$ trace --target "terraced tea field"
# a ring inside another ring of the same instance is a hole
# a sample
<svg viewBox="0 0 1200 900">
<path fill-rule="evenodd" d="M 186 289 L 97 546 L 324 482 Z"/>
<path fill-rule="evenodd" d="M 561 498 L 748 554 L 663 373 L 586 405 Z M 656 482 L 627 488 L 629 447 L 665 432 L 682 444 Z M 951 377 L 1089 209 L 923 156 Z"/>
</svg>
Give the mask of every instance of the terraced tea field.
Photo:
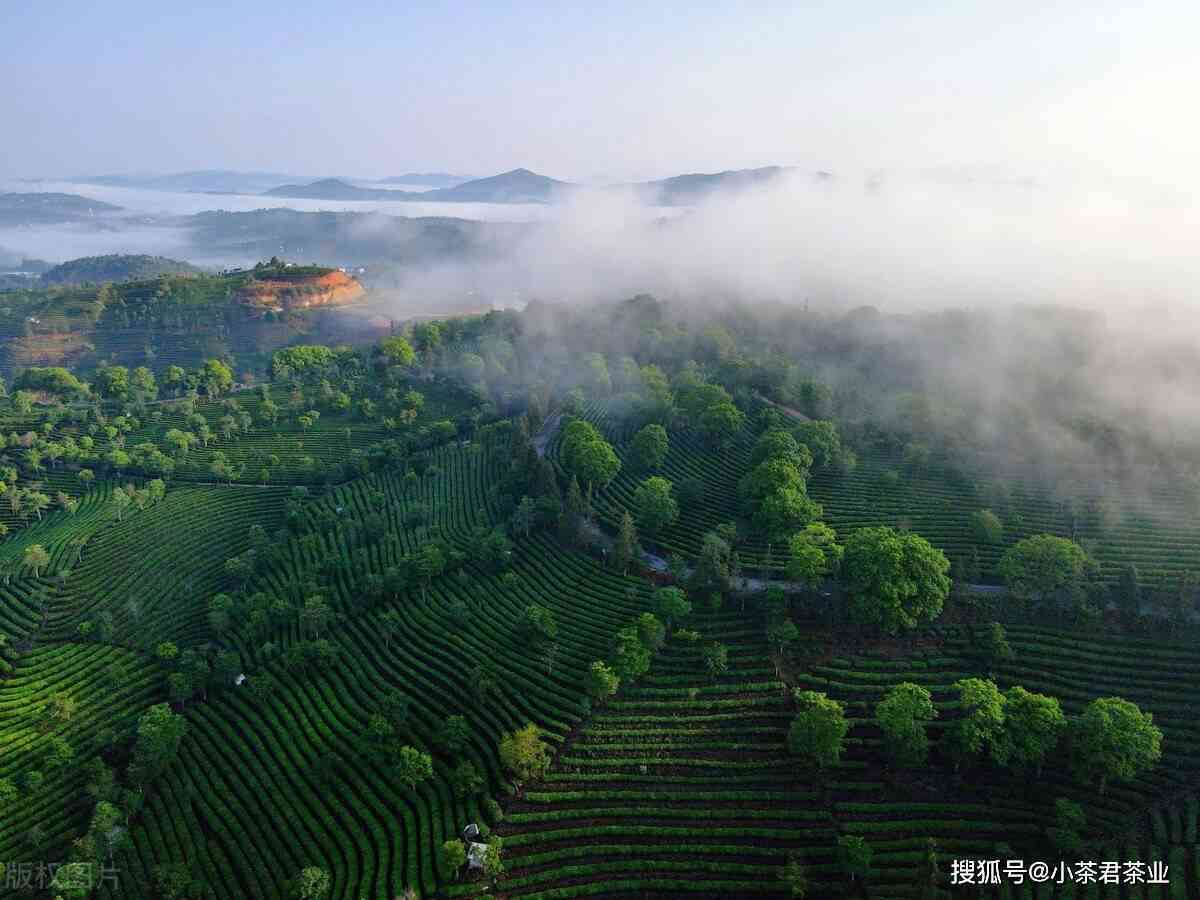
<svg viewBox="0 0 1200 900">
<path fill-rule="evenodd" d="M 221 896 L 280 897 L 279 875 L 317 862 L 331 869 L 334 897 L 393 897 L 408 885 L 430 893 L 450 874 L 437 871 L 435 848 L 469 822 L 488 821 L 481 795 L 456 796 L 449 786 L 453 760 L 437 748 L 436 734 L 447 715 L 464 715 L 472 734 L 465 758 L 473 762 L 494 791 L 500 780 L 496 749 L 500 734 L 534 720 L 557 743 L 582 721 L 582 677 L 591 660 L 605 655 L 615 628 L 648 603 L 648 585 L 601 570 L 588 558 L 566 552 L 546 537 L 534 537 L 515 549 L 510 574 L 501 576 L 468 565 L 467 575 L 436 578 L 426 593 L 414 588 L 392 603 L 341 621 L 327 631 L 339 654 L 334 668 L 305 674 L 287 671 L 279 656 L 265 657 L 253 646 L 242 647 L 253 681 L 272 677 L 276 686 L 267 704 L 245 690 L 228 691 L 188 710 L 189 733 L 177 761 L 155 787 L 133 835 L 133 848 L 118 861 L 127 876 L 119 896 L 148 896 L 155 863 L 185 857 Z M 490 522 L 487 487 L 497 470 L 484 452 L 446 448 L 435 455 L 437 471 L 409 498 L 398 475 L 374 475 L 334 491 L 313 509 L 352 519 L 383 493 L 385 514 L 397 540 L 378 543 L 365 557 L 367 570 L 378 573 L 432 530 L 461 542 L 475 524 Z M 410 792 L 392 768 L 369 754 L 363 742 L 367 721 L 390 689 L 399 689 L 413 702 L 403 741 L 434 751 L 435 776 Z M 554 611 L 560 626 L 553 663 L 532 654 L 515 626 L 526 605 L 536 602 Z M 275 590 L 338 546 L 295 540 L 277 567 L 263 574 L 254 589 Z M 337 610 L 348 611 L 357 601 L 355 585 L 338 575 L 328 602 Z M 434 520 L 415 529 L 402 525 L 406 504 L 431 503 Z M 486 664 L 496 689 L 480 700 L 474 689 L 480 664 Z M 271 638 L 282 650 L 301 637 L 296 628 L 280 628 Z M 402 624 L 384 640 L 381 616 L 394 608 Z M 457 624 L 452 610 L 459 601 L 468 609 L 467 624 Z"/>
</svg>

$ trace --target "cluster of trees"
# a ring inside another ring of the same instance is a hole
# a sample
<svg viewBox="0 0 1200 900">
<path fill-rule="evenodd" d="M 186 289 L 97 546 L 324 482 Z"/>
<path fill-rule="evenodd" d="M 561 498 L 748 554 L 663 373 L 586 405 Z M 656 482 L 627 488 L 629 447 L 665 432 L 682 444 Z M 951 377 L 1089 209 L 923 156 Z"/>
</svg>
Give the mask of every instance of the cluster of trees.
<svg viewBox="0 0 1200 900">
<path fill-rule="evenodd" d="M 1077 717 L 1066 718 L 1057 699 L 1016 686 L 1002 692 L 992 680 L 968 677 L 956 682 L 959 716 L 945 728 L 939 749 L 957 767 L 987 758 L 1018 773 L 1040 773 L 1045 760 L 1065 743 L 1072 769 L 1081 780 L 1096 783 L 1102 795 L 1110 780 L 1130 780 L 1150 769 L 1161 757 L 1162 732 L 1153 723 L 1152 714 L 1142 712 L 1135 704 L 1115 696 L 1091 701 Z M 891 688 L 875 706 L 875 722 L 883 735 L 884 745 L 894 765 L 912 768 L 926 763 L 930 748 L 927 725 L 939 715 L 928 689 L 906 681 Z M 797 712 L 788 734 L 788 749 L 808 767 L 818 772 L 839 762 L 849 727 L 842 704 L 820 692 L 796 690 L 794 697 Z"/>
</svg>

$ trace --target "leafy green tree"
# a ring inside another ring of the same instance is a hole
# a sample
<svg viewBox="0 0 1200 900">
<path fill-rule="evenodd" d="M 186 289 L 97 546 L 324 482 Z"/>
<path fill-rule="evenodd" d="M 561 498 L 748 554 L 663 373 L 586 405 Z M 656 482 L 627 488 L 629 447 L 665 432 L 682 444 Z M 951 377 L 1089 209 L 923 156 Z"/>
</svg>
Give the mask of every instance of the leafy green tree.
<svg viewBox="0 0 1200 900">
<path fill-rule="evenodd" d="M 438 733 L 438 742 L 442 749 L 452 756 L 460 756 L 470 744 L 472 732 L 465 717 L 461 715 L 451 715 L 446 718 Z"/>
<path fill-rule="evenodd" d="M 666 622 L 669 628 L 673 628 L 675 624 L 689 616 L 692 610 L 692 605 L 687 599 L 687 595 L 683 589 L 676 587 L 664 587 L 656 590 L 654 596 L 654 606 L 658 616 Z"/>
<path fill-rule="evenodd" d="M 872 847 L 862 838 L 854 835 L 843 835 L 838 838 L 837 854 L 839 863 L 853 881 L 861 878 L 865 879 L 869 874 L 873 855 Z"/>
<path fill-rule="evenodd" d="M 977 650 L 979 657 L 986 667 L 989 673 L 993 673 L 1000 663 L 1012 660 L 1015 654 L 1007 640 L 1005 629 L 999 622 L 991 622 L 985 627 L 977 645 Z"/>
<path fill-rule="evenodd" d="M 644 480 L 634 493 L 633 504 L 637 512 L 638 523 L 644 531 L 652 535 L 658 534 L 662 529 L 674 523 L 679 516 L 679 507 L 672 495 L 672 486 L 670 481 L 657 475 Z"/>
<path fill-rule="evenodd" d="M 543 732 L 535 723 L 530 723 L 515 731 L 503 735 L 499 745 L 499 753 L 502 764 L 519 782 L 526 782 L 541 776 L 548 769 L 551 759 L 550 749 L 543 739 Z"/>
<path fill-rule="evenodd" d="M 620 678 L 612 668 L 602 661 L 597 660 L 591 663 L 585 677 L 585 683 L 588 694 L 594 702 L 602 702 L 615 694 L 619 687 Z"/>
<path fill-rule="evenodd" d="M 840 464 L 845 453 L 836 424 L 830 420 L 812 419 L 795 425 L 793 430 L 797 440 L 810 451 L 815 466 L 822 469 L 831 468 Z"/>
<path fill-rule="evenodd" d="M 148 781 L 164 769 L 177 754 L 179 745 L 187 729 L 187 724 L 183 717 L 172 712 L 169 706 L 164 703 L 151 706 L 138 720 L 133 762 L 141 781 Z"/>
<path fill-rule="evenodd" d="M 721 402 L 713 405 L 704 410 L 699 419 L 699 430 L 706 440 L 719 447 L 725 447 L 729 445 L 744 425 L 745 416 L 736 406 L 729 402 Z"/>
<path fill-rule="evenodd" d="M 996 752 L 995 748 L 1001 743 L 1005 721 L 1005 698 L 993 681 L 984 679 L 968 678 L 957 681 L 954 686 L 958 692 L 962 715 L 947 730 L 946 738 L 949 750 L 955 759 L 956 769 L 964 761 L 977 757 L 986 749 Z"/>
<path fill-rule="evenodd" d="M 822 505 L 811 499 L 803 488 L 781 488 L 766 496 L 762 501 L 754 518 L 755 525 L 773 541 L 787 541 L 790 535 L 816 521 L 823 515 Z"/>
<path fill-rule="evenodd" d="M 1069 725 L 1069 737 L 1074 767 L 1079 776 L 1087 780 L 1098 780 L 1100 795 L 1104 793 L 1109 780 L 1130 780 L 1153 767 L 1161 757 L 1162 732 L 1153 722 L 1152 714 L 1142 712 L 1136 704 L 1117 697 L 1094 699 Z"/>
<path fill-rule="evenodd" d="M 613 552 L 613 566 L 623 574 L 628 572 L 630 566 L 637 557 L 638 549 L 638 538 L 633 516 L 626 510 L 622 516 L 621 522 Z"/>
<path fill-rule="evenodd" d="M 535 643 L 540 643 L 553 640 L 557 634 L 557 624 L 556 619 L 552 611 L 546 607 L 535 603 L 526 607 L 518 624 L 518 630 L 528 639 Z"/>
<path fill-rule="evenodd" d="M 784 654 L 787 647 L 799 638 L 799 631 L 791 619 L 783 618 L 768 624 L 766 631 L 768 643 L 775 648 L 780 655 Z"/>
<path fill-rule="evenodd" d="M 332 878 L 328 870 L 315 866 L 304 867 L 296 878 L 292 890 L 293 896 L 302 900 L 318 900 L 328 895 L 332 887 Z"/>
<path fill-rule="evenodd" d="M 493 881 L 505 872 L 503 860 L 503 840 L 498 834 L 491 834 L 488 839 L 486 851 L 483 860 L 483 867 L 485 875 Z"/>
<path fill-rule="evenodd" d="M 1082 833 L 1086 827 L 1086 814 L 1079 804 L 1066 798 L 1060 797 L 1055 800 L 1055 824 L 1046 829 L 1047 836 L 1062 858 L 1077 858 L 1084 848 Z"/>
<path fill-rule="evenodd" d="M 462 760 L 450 774 L 448 779 L 455 796 L 461 799 L 478 794 L 484 787 L 484 780 L 473 763 L 468 760 Z"/>
<path fill-rule="evenodd" d="M 32 571 L 34 578 L 39 577 L 41 570 L 45 568 L 50 562 L 49 554 L 41 544 L 32 544 L 25 548 L 22 559 L 22 563 L 25 568 Z"/>
<path fill-rule="evenodd" d="M 576 452 L 574 473 L 587 485 L 589 501 L 595 487 L 603 487 L 617 475 L 621 467 L 620 459 L 610 444 L 602 439 L 581 445 Z"/>
<path fill-rule="evenodd" d="M 813 462 L 812 454 L 807 447 L 798 442 L 791 432 L 782 428 L 770 428 L 759 437 L 751 453 L 750 467 L 757 467 L 770 460 L 781 460 L 791 465 L 798 471 L 802 478 L 806 478 Z"/>
<path fill-rule="evenodd" d="M 628 683 L 635 681 L 649 670 L 651 656 L 650 651 L 643 642 L 636 625 L 630 625 L 617 630 L 616 643 L 611 662 L 611 666 L 620 679 Z"/>
<path fill-rule="evenodd" d="M 970 525 L 973 536 L 978 542 L 994 546 L 1000 544 L 1003 539 L 1004 527 L 998 516 L 989 509 L 981 509 L 972 513 L 970 517 Z"/>
<path fill-rule="evenodd" d="M 200 372 L 200 380 L 210 396 L 218 396 L 228 391 L 233 386 L 233 371 L 219 359 L 212 358 L 205 361 Z"/>
<path fill-rule="evenodd" d="M 889 634 L 931 623 L 941 612 L 950 587 L 949 563 L 944 554 L 918 535 L 898 532 L 889 527 L 868 527 L 855 531 L 846 542 L 841 567 L 842 579 L 849 597 L 849 607 L 852 618 L 860 624 L 876 626 Z"/>
<path fill-rule="evenodd" d="M 728 650 L 726 646 L 718 642 L 713 642 L 703 648 L 701 652 L 701 659 L 708 676 L 715 680 L 728 670 Z"/>
<path fill-rule="evenodd" d="M 416 786 L 434 775 L 431 755 L 414 747 L 405 745 L 399 748 L 396 757 L 396 770 L 397 776 L 410 790 L 415 790 Z"/>
<path fill-rule="evenodd" d="M 439 856 L 442 870 L 451 873 L 452 877 L 457 878 L 460 870 L 467 860 L 466 848 L 462 840 L 452 839 L 444 842 L 441 846 Z"/>
<path fill-rule="evenodd" d="M 639 615 L 636 621 L 639 637 L 643 644 L 652 652 L 659 650 L 665 641 L 666 632 L 665 625 L 652 613 L 646 612 Z"/>
<path fill-rule="evenodd" d="M 93 381 L 93 389 L 102 396 L 109 399 L 122 400 L 126 398 L 130 389 L 129 372 L 126 367 L 109 365 L 98 370 Z"/>
<path fill-rule="evenodd" d="M 814 589 L 818 588 L 824 579 L 837 574 L 841 564 L 843 549 L 836 541 L 836 532 L 824 523 L 814 522 L 792 535 L 788 543 L 790 556 L 785 569 L 786 577 L 792 580 L 800 581 Z"/>
<path fill-rule="evenodd" d="M 842 704 L 821 692 L 797 690 L 794 695 L 798 711 L 790 726 L 787 740 L 789 752 L 800 758 L 805 764 L 818 770 L 837 765 L 840 759 L 849 725 L 846 719 Z"/>
<path fill-rule="evenodd" d="M 938 715 L 929 691 L 922 686 L 909 682 L 903 682 L 892 687 L 876 705 L 875 712 L 876 722 L 883 733 L 885 746 L 894 763 L 902 767 L 911 767 L 923 764 L 928 755 L 929 744 L 926 725 Z"/>
<path fill-rule="evenodd" d="M 1045 757 L 1057 747 L 1067 723 L 1057 698 L 1028 691 L 1020 686 L 1013 686 L 1004 692 L 1004 722 L 1002 735 L 992 746 L 992 756 L 1000 766 L 1012 766 L 1017 772 L 1033 765 L 1039 778 Z"/>
<path fill-rule="evenodd" d="M 1043 603 L 1052 599 L 1061 591 L 1078 587 L 1090 563 L 1086 552 L 1071 540 L 1048 534 L 1042 534 L 1023 539 L 1008 549 L 1001 558 L 998 569 L 1012 594 L 1020 599 Z"/>
<path fill-rule="evenodd" d="M 649 424 L 638 431 L 630 444 L 631 461 L 635 469 L 642 471 L 652 471 L 658 468 L 664 460 L 669 449 L 669 437 L 664 427 L 659 424 Z"/>
</svg>

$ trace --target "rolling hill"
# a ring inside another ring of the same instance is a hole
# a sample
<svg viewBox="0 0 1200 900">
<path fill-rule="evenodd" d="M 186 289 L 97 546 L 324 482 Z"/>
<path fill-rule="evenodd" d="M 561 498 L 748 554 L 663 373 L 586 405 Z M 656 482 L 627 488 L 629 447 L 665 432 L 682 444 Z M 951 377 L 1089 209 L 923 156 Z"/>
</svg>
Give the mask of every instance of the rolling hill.
<svg viewBox="0 0 1200 900">
<path fill-rule="evenodd" d="M 154 278 L 163 275 L 202 274 L 203 270 L 186 262 L 163 257 L 140 254 L 116 254 L 111 255 L 77 258 L 55 266 L 41 275 L 44 284 L 71 284 L 117 282 Z"/>
<path fill-rule="evenodd" d="M 90 219 L 96 216 L 120 211 L 121 207 L 74 194 L 47 192 L 0 194 L 0 226 L 13 227 L 36 225 L 60 224 Z"/>
</svg>

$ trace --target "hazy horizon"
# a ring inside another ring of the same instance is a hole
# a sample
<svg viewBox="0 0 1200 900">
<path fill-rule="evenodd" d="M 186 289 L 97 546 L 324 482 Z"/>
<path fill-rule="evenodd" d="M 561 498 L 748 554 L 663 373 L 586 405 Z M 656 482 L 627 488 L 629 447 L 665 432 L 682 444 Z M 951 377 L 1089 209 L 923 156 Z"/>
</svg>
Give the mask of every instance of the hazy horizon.
<svg viewBox="0 0 1200 900">
<path fill-rule="evenodd" d="M 1186 193 L 1194 192 L 1193 161 L 1200 150 L 1200 131 L 1184 118 L 1200 67 L 1192 45 L 1200 10 L 1181 2 L 1048 9 L 1029 3 L 986 9 L 930 3 L 903 10 L 874 1 L 822 9 L 736 4 L 572 10 L 537 4 L 399 10 L 383 4 L 335 5 L 325 0 L 302 9 L 269 4 L 215 4 L 166 12 L 145 0 L 122 0 L 102 6 L 63 1 L 0 11 L 8 51 L 0 65 L 5 83 L 22 87 L 0 95 L 0 120 L 10 124 L 2 177 L 58 177 L 148 171 L 232 170 L 355 174 L 364 179 L 428 170 L 483 175 L 524 167 L 560 178 L 633 180 L 779 164 L 850 173 L 973 170 L 1009 177 L 1131 179 Z"/>
</svg>

